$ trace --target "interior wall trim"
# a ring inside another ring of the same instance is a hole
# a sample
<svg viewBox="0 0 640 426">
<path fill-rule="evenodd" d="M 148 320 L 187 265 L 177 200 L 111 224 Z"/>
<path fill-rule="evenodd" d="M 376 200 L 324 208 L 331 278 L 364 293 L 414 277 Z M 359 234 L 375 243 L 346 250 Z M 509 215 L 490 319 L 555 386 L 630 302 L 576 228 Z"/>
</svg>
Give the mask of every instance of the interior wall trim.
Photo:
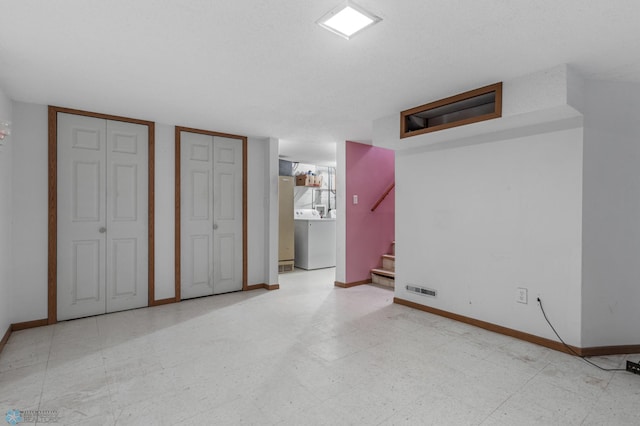
<svg viewBox="0 0 640 426">
<path fill-rule="evenodd" d="M 44 318 L 46 319 L 34 320 L 25 322 L 15 323 L 12 324 L 11 327 L 12 332 L 17 331 L 33 328 L 49 325 L 48 318 Z"/>
<path fill-rule="evenodd" d="M 31 321 L 11 324 L 7 329 L 0 341 L 0 354 L 1 354 L 11 335 L 13 331 L 18 331 L 48 325 L 48 318 L 43 319 Z"/>
<path fill-rule="evenodd" d="M 48 106 L 48 219 L 48 324 L 55 324 L 57 320 L 57 113 L 64 113 L 143 125 L 148 126 L 148 306 L 152 306 L 155 302 L 155 281 L 154 277 L 155 271 L 154 243 L 155 235 L 154 221 L 155 217 L 155 182 L 155 123 L 150 121 L 73 109 L 54 106 Z"/>
<path fill-rule="evenodd" d="M 276 290 L 280 288 L 279 284 L 274 284 L 270 285 L 265 283 L 263 283 L 259 284 L 251 285 L 247 286 L 245 291 L 250 291 L 260 289 L 272 290 Z"/>
<path fill-rule="evenodd" d="M 577 354 L 584 357 L 625 354 L 640 353 L 640 345 L 624 345 L 616 346 L 588 347 L 582 348 L 570 345 L 568 346 L 576 353 L 573 353 L 560 342 L 523 332 L 498 325 L 480 320 L 464 316 L 395 297 L 394 303 L 402 305 L 451 319 L 465 323 L 494 332 L 502 334 L 572 355 Z"/>
<path fill-rule="evenodd" d="M 368 279 L 364 280 L 347 283 L 337 281 L 333 282 L 336 287 L 345 288 L 349 288 L 357 286 L 366 284 L 370 284 L 372 281 L 371 279 Z"/>
<path fill-rule="evenodd" d="M 251 285 L 247 286 L 246 291 L 250 291 L 267 288 L 267 284 L 263 283 L 259 284 Z"/>
<path fill-rule="evenodd" d="M 579 352 L 581 356 L 591 357 L 592 356 L 618 355 L 625 354 L 635 354 L 640 353 L 640 345 L 621 345 L 617 346 L 611 346 L 589 347 L 582 348 L 580 352 Z"/>
<path fill-rule="evenodd" d="M 159 306 L 169 304 L 176 303 L 175 297 L 170 297 L 172 298 L 167 298 L 158 300 L 154 300 L 152 304 L 149 306 Z"/>
<path fill-rule="evenodd" d="M 438 309 L 423 305 L 396 297 L 394 297 L 394 303 L 402 305 L 429 313 L 437 315 L 475 326 L 494 332 L 523 340 L 565 353 L 572 354 L 562 343 L 498 325 L 480 320 Z M 580 348 L 571 346 L 572 349 L 579 353 Z"/>
<path fill-rule="evenodd" d="M 248 228 L 248 184 L 247 180 L 248 164 L 248 156 L 247 152 L 248 144 L 248 138 L 244 136 L 179 126 L 175 126 L 175 222 L 174 226 L 175 234 L 175 239 L 174 243 L 175 255 L 174 263 L 175 271 L 175 302 L 181 301 L 181 249 L 180 245 L 181 237 L 180 221 L 181 217 L 180 205 L 181 193 L 181 181 L 180 177 L 181 171 L 181 132 L 195 133 L 204 135 L 238 139 L 242 141 L 242 172 L 243 176 L 242 191 L 242 218 L 243 244 L 242 251 L 243 255 L 242 264 L 243 275 L 242 280 L 242 291 L 248 291 L 248 238 L 247 234 Z"/>
<path fill-rule="evenodd" d="M 0 355 L 6 344 L 7 343 L 12 332 L 12 326 L 9 326 L 0 341 Z"/>
</svg>

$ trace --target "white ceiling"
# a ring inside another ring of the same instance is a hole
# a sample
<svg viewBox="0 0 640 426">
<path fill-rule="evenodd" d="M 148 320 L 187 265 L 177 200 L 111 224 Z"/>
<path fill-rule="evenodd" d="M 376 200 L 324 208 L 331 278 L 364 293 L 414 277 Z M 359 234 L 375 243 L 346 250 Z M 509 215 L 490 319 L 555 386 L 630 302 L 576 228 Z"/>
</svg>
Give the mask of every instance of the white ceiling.
<svg viewBox="0 0 640 426">
<path fill-rule="evenodd" d="M 13 100 L 63 106 L 251 136 L 270 137 L 284 139 L 282 153 L 292 160 L 309 161 L 288 154 L 316 150 L 320 156 L 338 140 L 370 141 L 372 120 L 437 99 L 567 62 L 588 77 L 640 82 L 640 0 L 403 0 L 399 1 L 361 0 L 357 2 L 384 20 L 348 41 L 319 27 L 314 21 L 345 0 L 59 0 L 0 0 L 0 86 Z"/>
</svg>

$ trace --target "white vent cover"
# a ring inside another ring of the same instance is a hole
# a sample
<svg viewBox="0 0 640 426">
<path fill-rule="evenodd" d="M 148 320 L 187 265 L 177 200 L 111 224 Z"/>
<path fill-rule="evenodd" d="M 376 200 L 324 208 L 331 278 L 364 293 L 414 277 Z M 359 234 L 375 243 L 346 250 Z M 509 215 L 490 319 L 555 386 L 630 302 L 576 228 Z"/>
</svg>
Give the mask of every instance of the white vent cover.
<svg viewBox="0 0 640 426">
<path fill-rule="evenodd" d="M 426 296 L 435 297 L 437 296 L 437 291 L 433 289 L 411 285 L 406 285 L 406 287 L 405 287 L 407 291 L 415 293 Z"/>
</svg>

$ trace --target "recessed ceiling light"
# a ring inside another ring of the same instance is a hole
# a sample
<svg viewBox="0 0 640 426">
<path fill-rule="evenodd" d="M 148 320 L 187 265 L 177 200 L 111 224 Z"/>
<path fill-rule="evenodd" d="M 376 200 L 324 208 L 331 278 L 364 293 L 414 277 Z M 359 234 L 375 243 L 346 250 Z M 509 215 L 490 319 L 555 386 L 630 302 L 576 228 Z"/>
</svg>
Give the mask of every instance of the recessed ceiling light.
<svg viewBox="0 0 640 426">
<path fill-rule="evenodd" d="M 338 6 L 319 19 L 317 23 L 324 28 L 347 39 L 349 39 L 362 30 L 382 20 L 381 18 L 348 1 L 346 4 Z"/>
</svg>

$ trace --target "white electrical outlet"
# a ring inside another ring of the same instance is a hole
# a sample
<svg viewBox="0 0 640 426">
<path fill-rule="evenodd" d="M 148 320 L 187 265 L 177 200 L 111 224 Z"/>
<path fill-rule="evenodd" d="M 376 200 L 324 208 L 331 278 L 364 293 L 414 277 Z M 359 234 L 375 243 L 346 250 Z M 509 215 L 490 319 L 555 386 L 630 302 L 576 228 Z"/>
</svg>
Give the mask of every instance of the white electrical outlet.
<svg viewBox="0 0 640 426">
<path fill-rule="evenodd" d="M 358 204 L 358 195 L 353 195 L 353 203 L 354 205 Z"/>
<path fill-rule="evenodd" d="M 517 288 L 517 296 L 516 301 L 519 303 L 527 304 L 528 302 L 528 292 L 527 288 Z"/>
</svg>

